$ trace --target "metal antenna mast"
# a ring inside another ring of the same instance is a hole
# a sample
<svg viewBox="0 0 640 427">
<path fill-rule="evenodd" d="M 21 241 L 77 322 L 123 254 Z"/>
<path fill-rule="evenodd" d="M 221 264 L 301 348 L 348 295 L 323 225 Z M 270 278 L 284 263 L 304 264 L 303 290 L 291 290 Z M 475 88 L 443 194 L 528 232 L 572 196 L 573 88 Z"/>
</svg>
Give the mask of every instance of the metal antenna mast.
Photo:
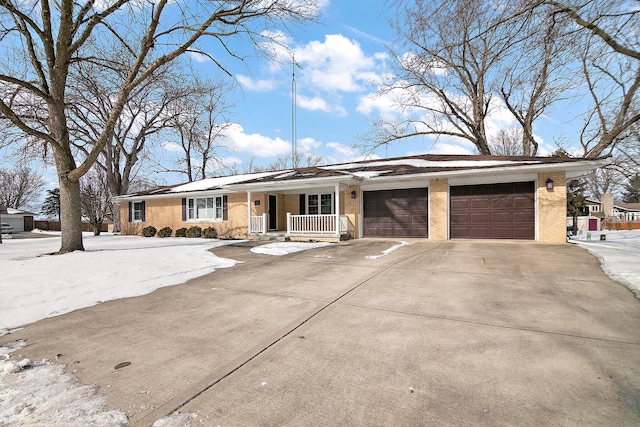
<svg viewBox="0 0 640 427">
<path fill-rule="evenodd" d="M 295 59 L 292 54 L 292 168 L 297 167 L 296 155 L 297 153 L 296 144 L 296 93 L 295 70 Z"/>
</svg>

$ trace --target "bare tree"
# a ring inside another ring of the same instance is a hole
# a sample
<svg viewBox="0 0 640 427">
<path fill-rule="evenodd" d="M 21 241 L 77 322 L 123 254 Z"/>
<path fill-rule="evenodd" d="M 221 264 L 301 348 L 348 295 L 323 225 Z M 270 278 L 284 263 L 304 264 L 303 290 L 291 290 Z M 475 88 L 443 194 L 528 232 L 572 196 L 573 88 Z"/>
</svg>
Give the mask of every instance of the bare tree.
<svg viewBox="0 0 640 427">
<path fill-rule="evenodd" d="M 225 131 L 231 124 L 225 117 L 231 107 L 226 100 L 224 95 L 231 89 L 227 83 L 208 80 L 204 81 L 196 78 L 195 80 L 186 82 L 190 88 L 190 94 L 174 106 L 175 112 L 172 116 L 170 124 L 178 138 L 178 144 L 181 150 L 181 158 L 177 161 L 178 167 L 175 171 L 186 174 L 188 182 L 206 178 L 216 166 L 224 168 L 217 153 L 228 149 L 219 142 L 225 135 Z"/>
<path fill-rule="evenodd" d="M 511 128 L 509 129 L 501 129 L 494 138 L 490 141 L 489 145 L 492 155 L 505 156 L 523 156 L 523 131 L 519 128 Z"/>
<path fill-rule="evenodd" d="M 295 164 L 297 168 L 300 168 L 317 166 L 325 162 L 325 158 L 321 155 L 316 155 L 312 153 L 306 153 L 296 152 L 295 154 L 296 158 L 293 164 L 291 160 L 291 155 L 285 155 L 279 156 L 273 161 L 267 165 L 262 167 L 258 166 L 253 166 L 252 172 L 277 171 L 289 169 L 288 165 Z"/>
<path fill-rule="evenodd" d="M 36 202 L 39 198 L 46 183 L 40 174 L 27 167 L 20 167 L 14 170 L 0 170 L 0 206 L 18 209 L 23 209 L 30 208 L 32 203 Z"/>
<path fill-rule="evenodd" d="M 189 95 L 188 80 L 182 76 L 190 74 L 175 60 L 171 65 L 162 67 L 152 76 L 132 92 L 115 124 L 111 139 L 106 143 L 102 154 L 97 160 L 97 164 L 105 172 L 110 196 L 128 194 L 131 181 L 135 179 L 141 167 L 141 162 L 146 156 L 148 146 L 163 130 L 168 129 L 172 120 L 176 114 L 174 105 Z M 74 137 L 73 142 L 74 148 L 85 155 L 106 125 L 115 97 L 114 89 L 121 78 L 119 70 L 104 70 L 89 64 L 83 64 L 74 75 L 75 86 L 69 89 L 71 104 L 69 111 L 70 132 Z M 114 232 L 120 232 L 120 209 L 113 208 Z M 177 80 L 185 84 L 174 84 Z"/>
<path fill-rule="evenodd" d="M 562 1 L 538 0 L 534 2 L 524 1 L 520 10 L 513 18 L 519 20 L 532 9 L 552 15 L 563 16 L 569 22 L 562 30 L 565 35 L 572 38 L 572 49 L 578 53 L 578 59 L 581 63 L 584 82 L 591 104 L 583 113 L 584 123 L 580 138 L 584 157 L 595 158 L 612 153 L 616 146 L 629 136 L 629 130 L 640 121 L 640 111 L 638 107 L 638 93 L 640 86 L 640 44 L 637 31 L 640 25 L 640 12 L 635 1 L 623 0 L 566 0 Z"/>
<path fill-rule="evenodd" d="M 92 225 L 94 235 L 100 235 L 103 222 L 105 218 L 111 216 L 112 208 L 106 173 L 102 168 L 95 166 L 81 178 L 80 186 L 81 198 L 82 216 Z"/>
<path fill-rule="evenodd" d="M 132 2 L 128 0 L 113 0 L 105 3 L 41 0 L 37 2 L 10 0 L 0 0 L 0 42 L 2 46 L 0 65 L 0 113 L 26 134 L 36 137 L 52 150 L 60 185 L 62 234 L 61 252 L 83 250 L 81 227 L 80 179 L 94 164 L 112 138 L 114 128 L 132 92 L 147 81 L 159 69 L 187 52 L 200 51 L 222 67 L 222 62 L 199 48 L 198 41 L 204 37 L 221 45 L 223 51 L 236 55 L 228 41 L 242 38 L 259 50 L 260 36 L 269 37 L 267 32 L 261 33 L 261 29 L 280 25 L 285 21 L 302 22 L 317 14 L 316 1 L 264 0 L 213 1 L 190 3 L 161 0 L 151 3 Z M 116 68 L 126 70 L 118 88 L 104 128 L 83 157 L 73 150 L 69 129 L 67 92 L 71 84 L 71 71 L 87 61 L 105 68 Z M 117 46 L 122 55 L 116 58 L 110 57 L 102 46 Z"/>
<path fill-rule="evenodd" d="M 567 93 L 576 82 L 575 73 L 567 72 L 571 58 L 567 53 L 569 46 L 567 41 L 561 37 L 559 17 L 544 13 L 536 13 L 528 17 L 522 30 L 522 39 L 503 54 L 501 73 L 504 77 L 500 87 L 499 93 L 505 105 L 521 127 L 521 156 L 537 156 L 538 144 L 533 133 L 534 124 L 552 104 L 567 97 Z"/>
<path fill-rule="evenodd" d="M 372 133 L 364 136 L 365 141 L 375 147 L 399 139 L 429 135 L 446 136 L 470 141 L 480 154 L 491 154 L 487 135 L 486 120 L 495 103 L 494 99 L 501 59 L 512 46 L 519 42 L 524 24 L 512 21 L 502 26 L 493 26 L 494 21 L 502 21 L 507 10 L 482 0 L 467 0 L 441 1 L 420 0 L 399 2 L 397 18 L 392 24 L 404 43 L 392 52 L 397 61 L 397 75 L 381 89 L 380 95 L 391 98 L 402 117 L 390 119 L 383 117 L 375 122 Z"/>
</svg>

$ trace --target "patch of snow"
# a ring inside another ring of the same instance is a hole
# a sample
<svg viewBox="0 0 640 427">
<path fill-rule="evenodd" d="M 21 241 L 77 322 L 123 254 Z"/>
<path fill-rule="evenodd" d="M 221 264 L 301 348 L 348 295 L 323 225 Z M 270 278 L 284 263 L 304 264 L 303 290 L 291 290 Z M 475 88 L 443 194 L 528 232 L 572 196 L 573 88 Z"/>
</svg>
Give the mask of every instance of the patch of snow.
<svg viewBox="0 0 640 427">
<path fill-rule="evenodd" d="M 165 417 L 153 423 L 151 427 L 191 427 L 193 421 L 197 419 L 197 414 L 193 413 L 180 413 L 178 412 L 168 417 Z"/>
<path fill-rule="evenodd" d="M 275 242 L 251 248 L 251 252 L 276 256 L 281 256 L 297 252 L 331 245 L 331 243 L 325 242 Z"/>
<path fill-rule="evenodd" d="M 607 230 L 603 231 L 590 233 L 593 240 L 586 240 L 586 233 L 581 234 L 577 239 L 571 239 L 570 242 L 577 244 L 584 248 L 599 258 L 601 262 L 603 271 L 612 279 L 626 286 L 635 294 L 637 298 L 640 298 L 640 264 L 638 256 L 640 253 L 640 230 L 632 230 L 620 231 Z M 600 235 L 604 235 L 606 240 L 600 240 Z"/>
<path fill-rule="evenodd" d="M 396 166 L 409 166 L 421 168 L 474 167 L 481 167 L 507 165 L 522 164 L 519 162 L 504 160 L 481 160 L 477 161 L 467 160 L 443 161 L 436 161 L 421 159 L 398 159 L 394 160 L 387 160 L 364 163 L 353 163 L 325 166 L 320 167 L 326 170 L 345 170 L 361 168 L 365 169 L 373 167 Z"/>
<path fill-rule="evenodd" d="M 404 246 L 411 245 L 411 243 L 404 241 L 400 241 L 399 243 L 385 250 L 379 255 L 369 256 L 365 256 L 365 259 L 377 259 L 386 256 Z"/>
<path fill-rule="evenodd" d="M 382 171 L 363 171 L 353 172 L 352 174 L 357 177 L 368 179 L 368 178 L 372 178 L 380 176 L 380 175 L 392 172 L 391 170 L 386 170 Z"/>
<path fill-rule="evenodd" d="M 147 294 L 161 287 L 179 284 L 222 268 L 234 266 L 236 261 L 217 257 L 208 250 L 232 242 L 206 239 L 170 238 L 148 238 L 136 236 L 91 235 L 84 238 L 85 251 L 78 251 L 61 255 L 47 255 L 60 249 L 60 238 L 40 239 L 16 239 L 0 244 L 0 271 L 2 275 L 0 282 L 0 335 L 4 335 L 8 329 L 110 300 Z"/>
<path fill-rule="evenodd" d="M 206 179 L 176 186 L 170 190 L 172 193 L 185 192 L 202 191 L 212 189 L 216 189 L 226 185 L 236 184 L 256 179 L 264 178 L 283 173 L 282 171 L 266 172 L 249 174 L 245 174 L 229 176 Z"/>
<path fill-rule="evenodd" d="M 96 395 L 97 385 L 79 385 L 74 375 L 64 373 L 64 365 L 54 364 L 47 360 L 25 365 L 24 360 L 20 362 L 6 360 L 0 362 L 0 393 L 2 404 L 0 408 L 0 419 L 4 425 L 74 426 L 128 426 L 128 420 L 125 414 L 117 410 L 103 411 L 107 396 Z"/>
</svg>

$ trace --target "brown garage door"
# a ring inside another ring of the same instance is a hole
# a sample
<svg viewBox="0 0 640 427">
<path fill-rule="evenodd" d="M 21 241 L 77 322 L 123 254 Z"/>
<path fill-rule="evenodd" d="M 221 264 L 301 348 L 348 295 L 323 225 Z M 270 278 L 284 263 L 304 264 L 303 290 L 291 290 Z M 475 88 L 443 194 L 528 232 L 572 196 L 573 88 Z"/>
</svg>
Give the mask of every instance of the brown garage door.
<svg viewBox="0 0 640 427">
<path fill-rule="evenodd" d="M 364 220 L 364 237 L 428 237 L 428 188 L 417 188 L 415 189 L 405 189 L 374 191 L 364 192 L 363 198 Z"/>
<path fill-rule="evenodd" d="M 487 239 L 535 239 L 535 219 L 534 182 L 524 182 L 522 183 L 509 183 L 450 187 L 450 238 Z"/>
</svg>

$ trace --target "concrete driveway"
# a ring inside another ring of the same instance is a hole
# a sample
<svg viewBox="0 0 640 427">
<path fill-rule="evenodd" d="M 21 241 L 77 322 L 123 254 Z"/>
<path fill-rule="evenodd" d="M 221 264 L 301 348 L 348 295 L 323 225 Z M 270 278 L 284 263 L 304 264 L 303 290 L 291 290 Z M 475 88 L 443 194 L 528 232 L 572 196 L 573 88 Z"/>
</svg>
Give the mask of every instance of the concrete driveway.
<svg viewBox="0 0 640 427">
<path fill-rule="evenodd" d="M 0 338 L 0 342 L 25 338 L 30 345 L 19 352 L 32 359 L 55 358 L 77 374 L 80 382 L 100 385 L 99 393 L 108 395 L 107 409 L 120 409 L 129 416 L 131 425 L 146 426 L 176 410 L 198 414 L 193 425 L 510 425 L 640 425 L 640 302 L 632 293 L 603 274 L 596 258 L 577 246 L 506 242 L 442 242 L 416 241 L 384 257 L 369 260 L 396 242 L 361 240 L 281 257 L 250 253 L 251 242 L 216 248 L 216 255 L 245 262 L 178 286 L 160 289 L 147 296 L 117 300 L 32 324 L 19 332 Z"/>
</svg>

